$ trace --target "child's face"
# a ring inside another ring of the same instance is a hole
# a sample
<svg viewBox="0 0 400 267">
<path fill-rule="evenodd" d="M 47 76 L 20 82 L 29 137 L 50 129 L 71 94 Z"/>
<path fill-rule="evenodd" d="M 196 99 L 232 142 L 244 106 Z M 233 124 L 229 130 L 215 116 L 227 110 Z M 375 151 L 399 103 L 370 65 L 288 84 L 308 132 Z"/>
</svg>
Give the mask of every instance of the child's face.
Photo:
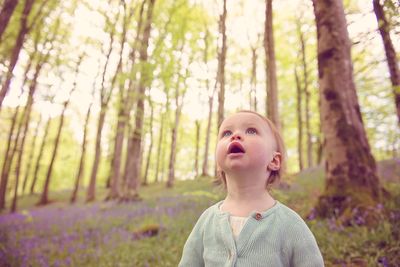
<svg viewBox="0 0 400 267">
<path fill-rule="evenodd" d="M 225 119 L 221 125 L 218 135 L 218 139 L 216 151 L 216 157 L 218 165 L 226 174 L 244 171 L 251 171 L 249 172 L 259 171 L 264 173 L 268 173 L 268 165 L 273 158 L 276 150 L 276 142 L 269 126 L 262 118 L 255 114 L 243 112 L 239 112 Z"/>
</svg>

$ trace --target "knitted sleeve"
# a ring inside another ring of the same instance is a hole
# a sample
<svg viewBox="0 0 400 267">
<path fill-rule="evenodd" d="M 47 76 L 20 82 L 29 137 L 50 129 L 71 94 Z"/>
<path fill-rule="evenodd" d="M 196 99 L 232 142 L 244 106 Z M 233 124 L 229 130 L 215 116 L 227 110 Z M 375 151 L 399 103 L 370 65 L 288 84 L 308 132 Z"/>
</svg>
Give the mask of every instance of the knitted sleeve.
<svg viewBox="0 0 400 267">
<path fill-rule="evenodd" d="M 203 253 L 204 249 L 203 242 L 204 222 L 206 215 L 205 211 L 200 217 L 189 236 L 184 246 L 180 262 L 178 266 L 181 267 L 197 267 L 204 266 Z"/>
<path fill-rule="evenodd" d="M 294 223 L 291 233 L 292 236 L 291 241 L 291 262 L 290 266 L 297 267 L 323 267 L 324 265 L 323 259 L 315 238 L 310 230 L 304 221 Z"/>
</svg>

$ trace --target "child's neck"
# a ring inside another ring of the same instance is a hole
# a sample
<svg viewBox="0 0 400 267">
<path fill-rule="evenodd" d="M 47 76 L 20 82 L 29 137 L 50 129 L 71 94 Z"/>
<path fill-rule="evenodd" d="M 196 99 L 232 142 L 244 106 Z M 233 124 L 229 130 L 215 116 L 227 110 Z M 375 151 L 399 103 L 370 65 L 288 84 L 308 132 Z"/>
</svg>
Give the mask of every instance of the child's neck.
<svg viewBox="0 0 400 267">
<path fill-rule="evenodd" d="M 226 197 L 223 203 L 222 210 L 230 213 L 231 215 L 236 216 L 247 217 L 252 211 L 262 212 L 274 206 L 275 201 L 265 188 L 265 182 L 260 183 L 253 180 L 249 177 L 248 179 L 227 179 L 227 186 L 228 192 Z"/>
</svg>

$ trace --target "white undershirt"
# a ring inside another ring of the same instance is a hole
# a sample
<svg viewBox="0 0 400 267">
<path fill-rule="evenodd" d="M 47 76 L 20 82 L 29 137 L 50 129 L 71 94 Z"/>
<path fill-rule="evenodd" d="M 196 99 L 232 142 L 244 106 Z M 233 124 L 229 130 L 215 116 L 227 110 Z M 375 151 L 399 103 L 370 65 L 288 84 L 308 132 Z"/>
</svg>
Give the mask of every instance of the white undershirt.
<svg viewBox="0 0 400 267">
<path fill-rule="evenodd" d="M 238 237 L 245 224 L 249 218 L 249 217 L 232 216 L 232 214 L 229 218 L 229 222 L 231 227 L 234 238 L 235 238 L 236 241 Z M 220 209 L 222 212 L 222 206 L 221 204 Z"/>
<path fill-rule="evenodd" d="M 248 217 L 230 216 L 229 220 L 233 235 L 236 241 L 240 233 L 243 228 L 243 227 L 249 218 L 250 217 Z"/>
</svg>

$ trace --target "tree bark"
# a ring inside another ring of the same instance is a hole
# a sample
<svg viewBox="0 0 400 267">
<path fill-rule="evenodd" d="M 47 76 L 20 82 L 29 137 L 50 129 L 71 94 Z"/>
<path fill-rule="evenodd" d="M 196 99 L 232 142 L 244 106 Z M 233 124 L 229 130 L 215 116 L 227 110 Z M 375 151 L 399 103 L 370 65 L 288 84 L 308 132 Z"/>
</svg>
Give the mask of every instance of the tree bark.
<svg viewBox="0 0 400 267">
<path fill-rule="evenodd" d="M 223 0 L 223 12 L 219 19 L 219 33 L 222 40 L 222 44 L 219 48 L 218 57 L 218 62 L 217 81 L 219 86 L 218 97 L 218 114 L 217 127 L 219 127 L 224 119 L 224 112 L 225 90 L 225 68 L 227 48 L 226 24 L 227 11 L 226 0 Z"/>
<path fill-rule="evenodd" d="M 169 162 L 168 171 L 168 177 L 166 186 L 169 188 L 173 187 L 175 180 L 175 165 L 177 150 L 177 138 L 179 127 L 180 118 L 182 106 L 182 103 L 179 103 L 179 93 L 180 83 L 178 82 L 176 86 L 176 90 L 175 103 L 176 104 L 174 125 L 172 129 L 171 140 L 171 145 Z"/>
<path fill-rule="evenodd" d="M 38 156 L 36 161 L 34 173 L 32 182 L 30 188 L 30 194 L 34 194 L 34 191 L 36 183 L 38 179 L 39 169 L 40 171 L 41 160 L 43 156 L 46 143 L 50 128 L 51 122 L 51 118 L 49 118 L 46 124 L 44 133 L 40 148 Z"/>
<path fill-rule="evenodd" d="M 148 150 L 148 153 L 146 161 L 145 171 L 143 181 L 143 185 L 148 185 L 148 173 L 151 160 L 152 151 L 153 147 L 153 140 L 154 136 L 153 131 L 154 110 L 154 104 L 150 102 L 152 101 L 149 99 L 150 106 L 151 110 L 150 121 L 150 125 L 149 129 L 150 135 L 150 142 Z"/>
<path fill-rule="evenodd" d="M 251 79 L 250 84 L 251 82 L 250 101 L 250 109 L 256 111 L 257 113 L 257 47 L 255 46 L 253 47 L 251 47 L 252 55 L 252 64 Z"/>
<path fill-rule="evenodd" d="M 39 76 L 40 72 L 45 61 L 37 63 L 35 74 L 29 88 L 29 92 L 28 101 L 24 111 L 22 119 L 21 124 L 23 124 L 23 132 L 21 142 L 22 143 L 18 144 L 18 138 L 15 146 L 19 146 L 18 156 L 16 168 L 15 187 L 14 194 L 11 207 L 11 212 L 15 212 L 17 208 L 17 200 L 19 181 L 20 173 L 25 142 L 28 131 L 30 119 L 33 103 L 33 97 L 37 87 L 37 80 Z"/>
<path fill-rule="evenodd" d="M 364 128 L 353 79 L 353 71 L 351 57 L 351 45 L 348 35 L 343 5 L 341 0 L 313 0 L 318 37 L 318 69 L 319 77 L 321 124 L 324 137 L 324 151 L 326 158 L 325 166 L 326 178 L 325 192 L 320 196 L 315 210 L 317 215 L 321 217 L 338 217 L 344 223 L 348 224 L 357 216 L 372 216 L 376 212 L 368 213 L 367 207 L 374 207 L 380 199 L 381 189 L 378 179 L 375 160 L 372 156 Z M 368 222 L 374 218 L 365 218 Z"/>
<path fill-rule="evenodd" d="M 135 128 L 130 138 L 132 146 L 132 150 L 129 150 L 127 157 L 124 178 L 127 182 L 127 186 L 126 191 L 123 197 L 123 200 L 135 200 L 139 198 L 138 187 L 140 179 L 141 165 L 141 157 L 142 143 L 143 127 L 144 111 L 145 113 L 144 105 L 145 91 L 149 83 L 150 76 L 147 69 L 147 65 L 148 55 L 147 51 L 149 43 L 152 22 L 153 8 L 156 0 L 149 0 L 147 7 L 147 15 L 141 42 L 141 46 L 139 51 L 140 65 L 141 63 L 140 79 L 138 87 L 138 95 L 136 103 Z"/>
<path fill-rule="evenodd" d="M 61 114 L 60 121 L 57 132 L 55 141 L 54 142 L 54 146 L 50 162 L 47 173 L 40 200 L 39 199 L 38 205 L 45 205 L 49 203 L 48 194 L 51 177 L 53 169 L 53 166 L 55 162 L 61 137 L 61 132 L 64 122 L 65 116 L 65 112 L 69 104 L 71 97 L 72 93 L 73 94 L 77 87 L 77 77 L 79 73 L 79 69 L 83 58 L 83 54 L 79 59 L 76 66 L 75 71 L 75 80 L 72 88 L 70 92 L 69 91 L 69 96 L 67 100 L 65 101 L 63 105 L 63 109 Z"/>
<path fill-rule="evenodd" d="M 109 193 L 106 200 L 112 199 L 116 199 L 120 197 L 120 187 L 121 165 L 123 146 L 125 138 L 126 127 L 132 107 L 134 92 L 134 83 L 135 79 L 130 79 L 128 88 L 125 92 L 124 84 L 120 84 L 119 97 L 118 118 L 115 140 L 114 141 L 114 150 L 110 178 L 111 184 Z M 136 37 L 133 44 L 133 47 L 130 53 L 129 58 L 131 62 L 131 77 L 135 77 L 136 54 L 137 48 L 140 41 L 140 35 L 142 27 L 144 1 L 141 6 L 138 20 L 138 24 L 136 32 Z M 125 17 L 123 36 L 125 37 L 129 21 L 134 12 Z M 120 54 L 120 61 L 122 65 L 122 55 Z M 124 49 L 121 45 L 121 51 Z"/>
<path fill-rule="evenodd" d="M 31 149 L 27 161 L 28 159 L 28 162 L 26 168 L 22 189 L 22 193 L 25 193 L 26 186 L 28 181 L 31 168 L 34 157 L 36 145 L 37 138 L 42 120 L 42 115 L 41 115 L 36 127 L 35 130 L 33 137 L 32 142 L 30 146 Z"/>
<path fill-rule="evenodd" d="M 89 184 L 86 195 L 86 202 L 90 202 L 95 200 L 96 191 L 96 184 L 97 174 L 101 156 L 101 146 L 102 132 L 108 107 L 109 102 L 113 88 L 112 85 L 107 92 L 108 86 L 105 84 L 106 74 L 110 59 L 113 48 L 114 38 L 115 32 L 111 30 L 110 36 L 110 40 L 109 47 L 106 58 L 102 74 L 102 79 L 100 97 L 100 112 L 97 127 L 95 147 L 95 154 L 92 167 Z M 108 23 L 111 23 L 107 17 L 106 19 Z M 118 21 L 119 12 L 116 20 Z"/>
<path fill-rule="evenodd" d="M 196 177 L 200 176 L 199 175 L 199 155 L 200 137 L 200 130 L 201 124 L 199 120 L 197 120 L 195 121 L 196 129 L 196 138 L 195 161 L 194 168 Z"/>
<path fill-rule="evenodd" d="M 13 138 L 14 128 L 15 128 L 19 112 L 19 106 L 17 106 L 14 112 L 12 119 L 8 136 L 6 151 L 5 150 L 5 155 L 2 167 L 0 186 L 0 210 L 4 209 L 6 204 L 6 197 L 7 187 L 9 175 L 9 170 L 11 166 L 12 159 L 15 152 L 15 148 L 16 144 L 12 148 Z M 18 133 L 17 136 L 19 135 Z"/>
<path fill-rule="evenodd" d="M 92 167 L 90 179 L 86 197 L 86 202 L 90 202 L 95 200 L 96 191 L 96 185 L 97 173 L 100 161 L 101 153 L 101 148 L 102 130 L 104 126 L 105 119 L 107 107 L 103 105 L 102 104 L 100 111 L 99 119 L 98 122 L 96 135 L 95 150 L 95 155 Z"/>
<path fill-rule="evenodd" d="M 36 64 L 35 73 L 33 78 L 29 87 L 29 92 L 27 104 L 25 108 L 24 113 L 22 120 L 23 125 L 23 131 L 21 143 L 19 147 L 19 154 L 16 167 L 15 188 L 14 195 L 11 208 L 11 212 L 15 212 L 17 208 L 17 203 L 18 191 L 23 154 L 24 156 L 25 141 L 27 136 L 32 108 L 34 100 L 33 98 L 37 88 L 37 82 L 44 64 L 47 63 L 50 56 L 50 52 L 53 50 L 54 42 L 60 23 L 58 19 L 55 24 L 56 25 L 54 31 L 51 35 L 46 38 L 44 44 L 50 44 L 50 48 L 44 53 L 39 55 L 38 63 Z M 40 37 L 40 32 L 35 39 L 35 49 L 33 54 L 30 60 L 32 61 L 38 49 L 38 45 Z M 30 61 L 29 66 L 32 63 Z"/>
<path fill-rule="evenodd" d="M 382 38 L 388 65 L 393 91 L 395 102 L 396 111 L 397 113 L 398 123 L 400 126 L 400 72 L 396 56 L 396 52 L 390 36 L 389 24 L 385 16 L 384 10 L 382 5 L 381 5 L 379 0 L 373 0 L 373 4 L 374 12 L 376 16 L 378 24 L 379 31 Z"/>
<path fill-rule="evenodd" d="M 209 107 L 208 111 L 207 130 L 206 129 L 205 146 L 203 159 L 202 172 L 201 176 L 209 176 L 208 169 L 208 160 L 209 148 L 211 129 L 212 121 L 213 105 L 214 97 L 216 89 L 216 82 L 212 91 L 211 91 L 209 79 L 207 77 L 206 82 L 206 87 L 209 93 L 208 100 Z M 208 46 L 209 48 L 208 40 L 209 32 L 207 29 L 207 24 L 206 27 L 206 33 L 204 37 L 204 42 L 205 46 L 204 53 L 204 63 L 207 64 L 208 62 Z"/>
<path fill-rule="evenodd" d="M 264 47 L 266 55 L 266 72 L 267 82 L 266 93 L 267 91 L 266 109 L 267 117 L 274 123 L 278 130 L 282 129 L 281 128 L 279 115 L 278 102 L 278 93 L 276 71 L 275 53 L 274 48 L 273 25 L 273 19 L 272 0 L 266 0 L 266 11 L 264 41 Z"/>
<path fill-rule="evenodd" d="M 89 105 L 86 115 L 85 120 L 83 136 L 82 145 L 82 149 L 79 166 L 78 168 L 78 172 L 75 179 L 74 188 L 72 194 L 71 193 L 70 203 L 75 203 L 76 201 L 84 171 L 86 160 L 87 135 L 88 131 L 90 117 L 93 104 L 93 100 Z M 94 89 L 92 92 L 92 96 L 94 99 Z M 95 88 L 95 84 L 93 84 L 93 89 Z"/>
<path fill-rule="evenodd" d="M 16 42 L 11 53 L 10 61 L 8 67 L 5 80 L 0 91 L 0 108 L 1 110 L 2 103 L 9 89 L 12 77 L 13 77 L 13 71 L 19 58 L 19 54 L 21 50 L 26 36 L 31 28 L 28 24 L 28 18 L 34 4 L 34 0 L 25 0 L 24 8 L 21 17 L 20 24 L 20 28 L 16 40 Z"/>
<path fill-rule="evenodd" d="M 298 134 L 298 149 L 299 165 L 299 169 L 301 172 L 304 168 L 303 157 L 303 131 L 302 106 L 302 93 L 300 81 L 299 76 L 297 70 L 297 66 L 294 67 L 294 71 L 296 86 L 297 106 L 297 114 Z"/>
<path fill-rule="evenodd" d="M 2 40 L 2 36 L 7 27 L 7 26 L 12 15 L 17 5 L 19 0 L 4 0 L 3 6 L 0 12 L 0 41 Z"/>
<path fill-rule="evenodd" d="M 309 168 L 313 166 L 313 148 L 311 131 L 310 120 L 310 95 L 309 86 L 308 67 L 306 57 L 306 48 L 305 44 L 304 35 L 300 28 L 299 30 L 300 36 L 302 65 L 304 82 L 303 92 L 305 95 L 305 120 L 306 132 L 307 154 L 307 167 Z"/>
<path fill-rule="evenodd" d="M 159 170 L 161 162 L 160 161 L 162 153 L 162 151 L 164 127 L 165 114 L 163 113 L 162 112 L 161 118 L 159 136 L 157 151 L 157 154 L 155 176 L 155 182 L 157 182 L 160 180 L 159 177 Z"/>
<path fill-rule="evenodd" d="M 185 75 L 183 75 L 178 71 L 178 76 L 177 83 L 175 86 L 175 107 L 176 105 L 175 114 L 174 126 L 172 132 L 171 139 L 172 137 L 171 143 L 170 158 L 169 162 L 168 177 L 166 186 L 169 188 L 173 187 L 175 182 L 175 165 L 177 150 L 177 139 L 182 108 L 183 106 L 183 100 L 185 96 L 187 90 L 187 86 L 186 81 L 189 75 L 189 69 L 186 69 Z M 185 38 L 182 42 L 180 50 L 180 54 L 183 54 L 184 49 L 185 45 Z M 191 65 L 193 57 L 190 57 L 188 65 Z M 181 68 L 181 66 L 177 66 L 179 71 Z M 180 87 L 183 80 L 183 88 Z M 178 61 L 181 62 L 181 60 Z"/>
</svg>

